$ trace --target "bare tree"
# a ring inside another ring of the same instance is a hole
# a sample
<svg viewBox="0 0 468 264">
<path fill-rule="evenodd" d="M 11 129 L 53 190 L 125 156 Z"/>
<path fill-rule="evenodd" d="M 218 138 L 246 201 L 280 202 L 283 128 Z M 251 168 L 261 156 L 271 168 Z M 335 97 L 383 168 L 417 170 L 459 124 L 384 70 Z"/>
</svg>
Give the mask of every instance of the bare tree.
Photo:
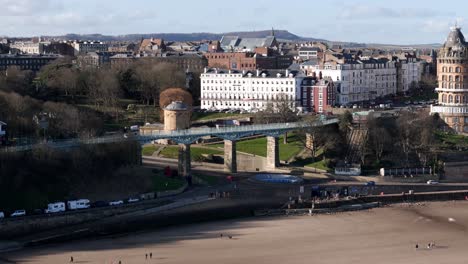
<svg viewBox="0 0 468 264">
<path fill-rule="evenodd" d="M 258 112 L 255 117 L 255 123 L 282 123 L 295 122 L 299 120 L 298 112 L 295 106 L 295 102 L 290 99 L 287 94 L 278 94 L 276 98 L 271 102 L 269 102 L 265 108 Z M 288 136 L 287 131 L 284 136 L 284 144 L 287 144 Z"/>
</svg>

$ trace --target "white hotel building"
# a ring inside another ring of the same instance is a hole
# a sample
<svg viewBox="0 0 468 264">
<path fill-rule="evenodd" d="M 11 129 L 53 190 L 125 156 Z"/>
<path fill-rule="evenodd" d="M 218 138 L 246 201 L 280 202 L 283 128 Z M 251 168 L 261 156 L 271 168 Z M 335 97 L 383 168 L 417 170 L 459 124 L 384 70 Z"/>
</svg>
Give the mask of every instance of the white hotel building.
<svg viewBox="0 0 468 264">
<path fill-rule="evenodd" d="M 292 107 L 299 107 L 301 103 L 301 83 L 305 75 L 296 71 L 282 70 L 278 70 L 260 71 L 262 70 L 237 72 L 238 71 L 223 71 L 216 69 L 209 70 L 205 67 L 205 71 L 201 75 L 201 109 L 213 110 L 232 109 L 250 111 L 259 110 L 265 108 L 268 102 L 273 102 L 276 100 L 285 99 L 290 101 Z"/>
<path fill-rule="evenodd" d="M 301 69 L 308 75 L 322 75 L 323 78 L 330 78 L 336 83 L 340 83 L 340 89 L 338 92 L 337 103 L 343 105 L 372 100 L 387 95 L 396 94 L 397 90 L 397 72 L 395 62 L 384 59 L 371 59 L 367 60 L 358 60 L 342 64 L 331 62 L 327 62 L 323 64 L 318 63 L 314 65 L 305 63 L 301 65 Z"/>
</svg>

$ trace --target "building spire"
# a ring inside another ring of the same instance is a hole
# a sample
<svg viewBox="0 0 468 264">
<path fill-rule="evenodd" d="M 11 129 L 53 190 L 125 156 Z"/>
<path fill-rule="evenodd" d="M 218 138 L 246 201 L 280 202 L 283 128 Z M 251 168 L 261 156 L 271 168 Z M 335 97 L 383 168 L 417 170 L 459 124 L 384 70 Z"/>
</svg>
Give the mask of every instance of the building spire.
<svg viewBox="0 0 468 264">
<path fill-rule="evenodd" d="M 273 37 L 275 37 L 275 32 L 273 27 L 272 26 L 271 35 Z"/>
</svg>

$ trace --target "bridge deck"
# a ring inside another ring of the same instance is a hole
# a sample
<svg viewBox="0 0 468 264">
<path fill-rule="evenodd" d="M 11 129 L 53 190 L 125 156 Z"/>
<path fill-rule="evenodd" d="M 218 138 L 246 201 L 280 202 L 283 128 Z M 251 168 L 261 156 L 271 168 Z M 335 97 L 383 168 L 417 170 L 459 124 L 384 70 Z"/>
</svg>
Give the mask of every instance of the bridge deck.
<svg viewBox="0 0 468 264">
<path fill-rule="evenodd" d="M 337 123 L 339 119 L 335 119 L 322 120 L 311 122 L 302 122 L 280 123 L 255 125 L 222 127 L 216 128 L 193 128 L 185 130 L 165 131 L 155 131 L 149 135 L 140 135 L 127 138 L 121 135 L 100 137 L 88 139 L 82 139 L 78 138 L 63 140 L 50 141 L 45 143 L 31 144 L 3 148 L 2 151 L 7 152 L 27 151 L 37 147 L 44 146 L 54 148 L 72 148 L 85 144 L 89 145 L 121 142 L 128 141 L 138 141 L 142 143 L 163 139 L 169 139 L 179 143 L 190 144 L 200 138 L 207 136 L 216 136 L 224 139 L 235 140 L 239 139 L 243 137 L 255 134 L 270 136 L 278 136 L 286 132 L 295 130 L 327 125 Z"/>
</svg>

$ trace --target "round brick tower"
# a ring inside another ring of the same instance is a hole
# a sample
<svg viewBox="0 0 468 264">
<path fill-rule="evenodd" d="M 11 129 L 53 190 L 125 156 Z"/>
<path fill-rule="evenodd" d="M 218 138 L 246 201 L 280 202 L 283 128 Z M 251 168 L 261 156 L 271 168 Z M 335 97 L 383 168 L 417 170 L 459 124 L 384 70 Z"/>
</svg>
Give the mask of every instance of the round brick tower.
<svg viewBox="0 0 468 264">
<path fill-rule="evenodd" d="M 439 113 L 441 117 L 451 128 L 460 133 L 468 134 L 468 45 L 459 27 L 455 26 L 451 30 L 445 43 L 440 50 L 437 60 L 438 64 L 437 66 L 438 86 L 437 90 L 439 104 L 431 106 L 431 113 Z"/>
</svg>

